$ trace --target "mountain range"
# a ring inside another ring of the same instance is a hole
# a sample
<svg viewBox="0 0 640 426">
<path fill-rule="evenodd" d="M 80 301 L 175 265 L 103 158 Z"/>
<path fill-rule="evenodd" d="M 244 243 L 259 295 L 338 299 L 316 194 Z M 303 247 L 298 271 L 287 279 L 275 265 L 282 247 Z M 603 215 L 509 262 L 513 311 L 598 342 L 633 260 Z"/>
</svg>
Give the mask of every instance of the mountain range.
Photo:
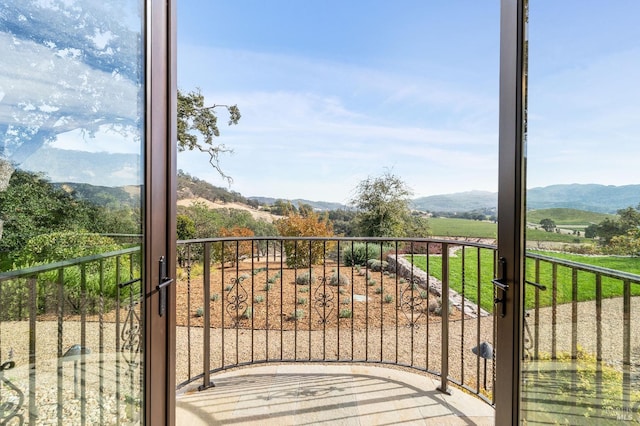
<svg viewBox="0 0 640 426">
<path fill-rule="evenodd" d="M 527 189 L 526 200 L 527 209 L 532 210 L 555 208 L 566 208 L 603 213 L 615 213 L 619 210 L 630 206 L 637 207 L 640 203 L 640 185 L 627 185 L 621 186 L 590 184 L 562 184 L 543 187 Z M 413 200 L 413 206 L 417 210 L 436 212 L 462 212 L 486 209 L 495 209 L 497 205 L 497 193 L 477 191 L 423 197 Z"/>
<path fill-rule="evenodd" d="M 532 210 L 555 208 L 568 208 L 587 211 L 614 214 L 620 209 L 632 206 L 636 208 L 640 203 L 640 185 L 631 185 L 619 186 L 592 184 L 561 184 L 544 187 L 531 188 L 527 192 L 527 209 Z M 412 208 L 419 211 L 460 213 L 474 211 L 497 211 L 497 193 L 484 191 L 468 191 L 464 192 L 423 197 L 412 200 Z M 342 209 L 347 209 L 351 207 L 338 203 L 296 199 L 288 201 L 297 206 L 302 203 L 310 205 L 319 211 Z M 247 197 L 260 203 L 272 204 L 278 199 L 265 197 Z"/>
</svg>

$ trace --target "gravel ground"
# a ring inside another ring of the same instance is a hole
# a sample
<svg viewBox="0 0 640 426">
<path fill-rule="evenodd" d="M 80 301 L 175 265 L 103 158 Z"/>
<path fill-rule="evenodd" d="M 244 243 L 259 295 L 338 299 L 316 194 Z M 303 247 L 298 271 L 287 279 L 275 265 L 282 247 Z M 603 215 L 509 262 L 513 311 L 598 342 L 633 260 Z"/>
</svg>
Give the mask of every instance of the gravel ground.
<svg viewBox="0 0 640 426">
<path fill-rule="evenodd" d="M 385 321 L 381 332 L 380 323 L 373 320 L 369 325 L 369 332 L 357 327 L 318 326 L 297 329 L 295 320 L 292 329 L 259 329 L 211 328 L 209 368 L 216 369 L 251 362 L 290 360 L 345 361 L 364 361 L 398 363 L 439 373 L 441 366 L 441 321 L 436 319 L 411 328 L 405 324 L 394 325 Z M 103 325 L 104 341 L 102 358 L 99 353 L 99 323 L 89 321 L 86 325 L 86 344 L 93 352 L 86 356 L 85 370 L 79 364 L 77 380 L 85 382 L 84 404 L 88 425 L 100 421 L 100 415 L 105 424 L 115 423 L 118 416 L 123 424 L 136 423 L 136 419 L 127 408 L 126 397 L 139 395 L 138 381 L 140 370 L 136 363 L 128 364 L 124 356 L 115 354 L 115 325 L 106 321 Z M 493 317 L 485 317 L 479 320 L 460 318 L 450 321 L 449 377 L 475 388 L 483 384 L 485 367 L 471 351 L 478 341 L 492 341 Z M 58 328 L 55 321 L 38 321 L 36 331 L 36 404 L 39 417 L 36 424 L 56 424 L 58 366 L 56 357 Z M 28 322 L 0 322 L 1 358 L 3 363 L 10 359 L 16 362 L 15 368 L 4 371 L 4 378 L 25 393 L 21 415 L 28 420 L 29 353 L 28 348 L 29 333 Z M 622 300 L 618 298 L 602 301 L 602 359 L 615 368 L 622 370 L 624 324 Z M 179 326 L 177 330 L 177 384 L 203 372 L 203 328 Z M 62 392 L 64 425 L 80 424 L 83 398 L 74 396 L 74 361 L 64 361 L 62 365 Z M 595 302 L 582 302 L 577 304 L 577 343 L 584 351 L 595 354 L 597 346 L 597 335 Z M 557 307 L 555 332 L 556 352 L 570 352 L 572 336 L 571 304 Z M 538 337 L 540 353 L 552 353 L 553 313 L 552 308 L 544 308 L 539 311 Z M 64 322 L 63 337 L 63 350 L 80 342 L 80 323 L 74 320 Z M 640 359 L 640 335 L 636 323 L 632 319 L 630 345 L 632 372 L 636 372 Z M 0 394 L 3 402 L 19 404 L 18 394 L 4 382 Z M 631 312 L 640 312 L 640 298 L 631 298 Z M 492 361 L 487 364 L 487 386 L 491 389 Z M 527 320 L 530 330 L 534 331 L 534 311 Z M 100 384 L 105 392 L 100 400 Z M 122 391 L 115 397 L 118 385 Z M 200 379 L 193 384 L 202 384 Z"/>
</svg>

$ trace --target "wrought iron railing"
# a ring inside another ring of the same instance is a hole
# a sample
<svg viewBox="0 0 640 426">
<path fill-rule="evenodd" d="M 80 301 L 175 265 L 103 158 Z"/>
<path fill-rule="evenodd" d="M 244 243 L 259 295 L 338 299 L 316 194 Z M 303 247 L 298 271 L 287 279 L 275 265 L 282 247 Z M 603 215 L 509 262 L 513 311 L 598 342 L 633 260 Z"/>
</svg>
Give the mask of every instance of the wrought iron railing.
<svg viewBox="0 0 640 426">
<path fill-rule="evenodd" d="M 180 269 L 177 284 L 177 375 L 178 389 L 199 385 L 201 390 L 211 385 L 211 374 L 228 368 L 268 362 L 362 362 L 388 364 L 411 368 L 440 376 L 440 390 L 447 391 L 452 382 L 493 404 L 495 328 L 493 311 L 494 289 L 490 279 L 495 277 L 495 247 L 476 242 L 427 239 L 399 239 L 251 237 L 178 241 Z"/>
<path fill-rule="evenodd" d="M 0 424 L 38 424 L 57 420 L 57 424 L 128 424 L 139 415 L 141 400 L 141 333 L 140 322 L 142 310 L 140 247 L 135 247 L 118 251 L 0 273 Z"/>
<path fill-rule="evenodd" d="M 577 406 L 581 413 L 586 413 L 594 421 L 640 420 L 640 334 L 637 329 L 640 298 L 640 276 L 600 267 L 533 253 L 528 253 L 527 258 L 525 337 L 524 357 L 526 382 L 524 401 L 531 404 L 544 403 L 545 393 L 556 402 L 539 411 L 539 415 L 554 415 L 556 419 L 569 415 L 558 408 L 564 405 Z M 559 412 L 549 413 L 549 407 L 555 407 Z"/>
</svg>

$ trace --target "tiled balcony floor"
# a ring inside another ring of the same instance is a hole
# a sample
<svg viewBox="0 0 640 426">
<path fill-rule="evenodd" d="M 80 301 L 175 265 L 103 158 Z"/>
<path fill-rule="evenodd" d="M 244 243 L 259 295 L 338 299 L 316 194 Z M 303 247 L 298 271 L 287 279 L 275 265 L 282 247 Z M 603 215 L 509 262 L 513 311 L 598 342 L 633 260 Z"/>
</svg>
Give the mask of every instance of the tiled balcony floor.
<svg viewBox="0 0 640 426">
<path fill-rule="evenodd" d="M 452 395 L 443 394 L 436 389 L 439 383 L 438 378 L 396 369 L 363 365 L 278 364 L 239 369 L 212 376 L 216 386 L 207 390 L 181 393 L 176 400 L 176 424 L 192 426 L 222 424 L 295 425 L 325 424 L 336 425 L 494 425 L 494 409 L 482 401 L 456 388 L 452 388 Z"/>
</svg>

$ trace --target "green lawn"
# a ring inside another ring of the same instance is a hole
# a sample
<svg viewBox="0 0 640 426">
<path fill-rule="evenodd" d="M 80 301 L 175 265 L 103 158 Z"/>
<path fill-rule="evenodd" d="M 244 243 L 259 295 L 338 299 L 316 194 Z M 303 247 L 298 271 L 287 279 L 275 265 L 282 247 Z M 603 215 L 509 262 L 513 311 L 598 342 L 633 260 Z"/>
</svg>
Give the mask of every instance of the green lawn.
<svg viewBox="0 0 640 426">
<path fill-rule="evenodd" d="M 432 235 L 446 237 L 446 236 L 457 237 L 468 237 L 491 238 L 496 238 L 497 230 L 497 225 L 492 222 L 469 220 L 471 219 L 439 218 L 429 218 L 429 224 Z"/>
<path fill-rule="evenodd" d="M 493 251 L 485 249 L 467 248 L 464 254 L 464 269 L 462 251 L 449 258 L 449 277 L 450 287 L 460 293 L 464 291 L 465 297 L 478 304 L 478 252 L 480 252 L 480 305 L 486 310 L 491 311 L 493 304 L 493 286 L 491 282 L 493 275 Z M 636 258 L 604 257 L 597 257 L 545 252 L 541 254 L 630 273 L 640 274 L 640 259 Z M 556 274 L 557 288 L 556 300 L 559 305 L 573 301 L 572 269 L 564 266 L 557 266 Z M 546 291 L 539 291 L 540 306 L 551 306 L 553 299 L 553 268 L 550 263 L 541 261 L 538 282 L 547 287 Z M 595 289 L 595 274 L 578 270 L 577 279 L 577 301 L 583 301 L 594 300 L 596 296 Z M 623 282 L 613 278 L 602 277 L 602 293 L 604 298 L 618 297 L 623 295 Z M 429 274 L 441 280 L 442 265 L 440 256 L 429 256 Z M 536 282 L 535 269 L 535 262 L 531 259 L 527 259 L 526 267 L 527 271 L 527 280 Z M 425 256 L 414 256 L 414 264 L 421 269 L 427 269 Z M 534 307 L 534 291 L 528 291 L 525 304 L 528 310 Z M 631 289 L 633 295 L 640 295 L 640 285 L 632 284 Z M 527 286 L 527 290 L 533 290 L 533 286 Z"/>
<path fill-rule="evenodd" d="M 547 232 L 543 230 L 531 229 L 526 229 L 526 239 L 529 241 L 546 241 L 566 243 L 583 243 L 590 242 L 593 240 L 566 234 L 562 234 L 554 232 Z M 584 235 L 584 232 L 581 233 Z"/>
<path fill-rule="evenodd" d="M 530 210 L 526 212 L 526 218 L 527 222 L 535 223 L 539 224 L 541 220 L 547 218 L 553 220 L 558 225 L 575 225 L 586 226 L 590 224 L 596 224 L 601 222 L 607 218 L 614 218 L 615 215 L 565 208 L 554 208 L 550 209 Z"/>
<path fill-rule="evenodd" d="M 485 221 L 478 221 L 467 219 L 443 218 L 430 218 L 429 224 L 432 235 L 443 237 L 465 237 L 488 238 L 496 238 L 497 232 L 497 224 Z M 527 229 L 527 239 L 533 241 L 546 241 L 566 243 L 585 242 L 592 241 L 587 239 L 571 235 L 548 232 L 541 230 Z"/>
</svg>

